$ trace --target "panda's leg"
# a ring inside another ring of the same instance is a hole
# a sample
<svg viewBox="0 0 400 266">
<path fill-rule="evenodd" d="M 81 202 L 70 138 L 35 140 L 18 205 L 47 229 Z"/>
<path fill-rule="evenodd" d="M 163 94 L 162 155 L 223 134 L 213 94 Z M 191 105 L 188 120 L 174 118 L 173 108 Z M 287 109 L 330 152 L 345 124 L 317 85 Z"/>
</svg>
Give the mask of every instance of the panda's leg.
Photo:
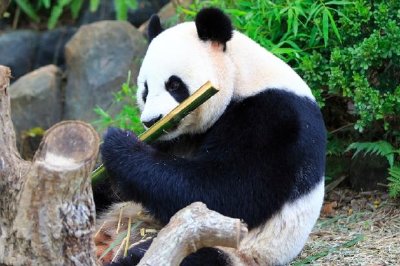
<svg viewBox="0 0 400 266">
<path fill-rule="evenodd" d="M 224 252 L 220 249 L 216 248 L 202 248 L 196 252 L 189 255 L 181 262 L 180 266 L 203 266 L 207 265 L 218 266 L 222 266 L 233 265 L 231 260 L 229 256 Z M 150 240 L 140 243 L 129 249 L 126 257 L 122 258 L 116 262 L 109 264 L 109 266 L 118 266 L 133 265 L 137 265 L 148 249 L 152 242 L 152 238 Z"/>
<path fill-rule="evenodd" d="M 146 252 L 149 248 L 152 243 L 153 239 L 150 239 L 140 242 L 132 247 L 128 250 L 127 256 L 124 257 L 115 262 L 108 264 L 108 266 L 128 266 L 137 265 L 143 257 Z"/>
<path fill-rule="evenodd" d="M 220 249 L 216 248 L 202 248 L 196 252 L 191 254 L 184 259 L 180 265 L 181 266 L 201 266 L 208 265 L 223 266 L 232 265 L 232 263 L 228 255 Z"/>
</svg>

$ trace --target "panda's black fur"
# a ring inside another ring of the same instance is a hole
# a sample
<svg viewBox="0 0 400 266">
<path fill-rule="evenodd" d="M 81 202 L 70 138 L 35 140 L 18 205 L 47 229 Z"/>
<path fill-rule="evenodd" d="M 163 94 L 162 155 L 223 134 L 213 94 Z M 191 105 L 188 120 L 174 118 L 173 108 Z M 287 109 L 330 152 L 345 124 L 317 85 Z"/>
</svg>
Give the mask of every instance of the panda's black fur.
<svg viewBox="0 0 400 266">
<path fill-rule="evenodd" d="M 179 210 L 196 201 L 202 201 L 209 208 L 227 216 L 242 219 L 251 229 L 261 226 L 286 204 L 292 202 L 311 191 L 322 179 L 324 174 L 326 137 L 324 123 L 318 105 L 312 100 L 306 97 L 296 95 L 281 88 L 266 88 L 262 92 L 244 99 L 233 100 L 219 119 L 205 133 L 182 136 L 176 140 L 159 142 L 151 145 L 141 142 L 134 133 L 114 128 L 110 128 L 105 135 L 101 151 L 104 164 L 114 182 L 122 200 L 139 202 L 158 220 L 164 224 Z M 204 27 L 199 35 L 203 41 L 208 39 L 225 44 L 233 34 L 229 19 L 221 12 L 214 9 L 205 9 L 199 13 L 195 23 L 198 28 Z M 204 248 L 186 258 L 181 265 L 230 265 L 230 258 L 217 248 Z M 144 253 L 133 248 L 125 259 L 111 265 L 131 265 L 136 263 Z M 150 23 L 151 38 L 155 38 L 162 29 L 154 21 Z M 208 16 L 216 13 L 218 18 L 208 21 Z M 219 21 L 223 23 L 217 27 L 210 28 Z M 143 245 L 148 247 L 149 243 Z"/>
</svg>

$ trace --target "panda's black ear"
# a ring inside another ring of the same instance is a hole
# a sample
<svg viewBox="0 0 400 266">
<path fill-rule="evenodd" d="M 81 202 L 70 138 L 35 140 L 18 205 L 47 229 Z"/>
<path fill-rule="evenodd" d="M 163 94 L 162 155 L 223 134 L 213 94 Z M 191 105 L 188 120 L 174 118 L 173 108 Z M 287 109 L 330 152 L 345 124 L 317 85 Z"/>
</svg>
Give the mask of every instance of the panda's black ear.
<svg viewBox="0 0 400 266">
<path fill-rule="evenodd" d="M 219 9 L 215 8 L 203 8 L 197 15 L 195 21 L 196 26 L 198 35 L 200 39 L 204 41 L 208 41 L 217 42 L 225 46 L 226 42 L 232 38 L 232 34 L 233 30 L 232 25 L 230 18 Z"/>
<path fill-rule="evenodd" d="M 163 31 L 163 29 L 160 22 L 160 17 L 159 19 L 158 15 L 152 15 L 149 21 L 148 28 L 148 39 L 149 43 L 158 35 Z"/>
</svg>

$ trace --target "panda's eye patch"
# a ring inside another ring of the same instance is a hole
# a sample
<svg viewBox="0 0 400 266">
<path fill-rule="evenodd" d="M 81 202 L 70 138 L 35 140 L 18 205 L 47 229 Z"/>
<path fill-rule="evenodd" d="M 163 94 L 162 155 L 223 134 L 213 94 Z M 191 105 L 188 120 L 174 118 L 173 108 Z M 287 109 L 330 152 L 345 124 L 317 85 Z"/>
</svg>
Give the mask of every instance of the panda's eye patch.
<svg viewBox="0 0 400 266">
<path fill-rule="evenodd" d="M 189 91 L 187 86 L 178 76 L 172 75 L 165 84 L 166 89 L 176 101 L 180 103 L 189 97 Z"/>
<path fill-rule="evenodd" d="M 142 98 L 143 102 L 146 102 L 148 93 L 148 86 L 146 81 L 144 84 L 144 92 L 143 90 Z"/>
</svg>

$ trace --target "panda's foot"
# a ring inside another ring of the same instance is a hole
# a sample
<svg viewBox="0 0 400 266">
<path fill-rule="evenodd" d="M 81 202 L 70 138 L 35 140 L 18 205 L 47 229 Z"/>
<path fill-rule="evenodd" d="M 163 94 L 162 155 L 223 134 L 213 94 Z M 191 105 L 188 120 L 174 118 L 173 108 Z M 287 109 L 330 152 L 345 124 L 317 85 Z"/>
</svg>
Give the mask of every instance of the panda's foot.
<svg viewBox="0 0 400 266">
<path fill-rule="evenodd" d="M 150 246 L 153 240 L 154 239 L 150 238 L 136 243 L 130 247 L 128 251 L 127 256 L 119 258 L 112 262 L 106 265 L 111 266 L 125 266 L 137 265 L 143 257 L 146 252 Z"/>
</svg>

